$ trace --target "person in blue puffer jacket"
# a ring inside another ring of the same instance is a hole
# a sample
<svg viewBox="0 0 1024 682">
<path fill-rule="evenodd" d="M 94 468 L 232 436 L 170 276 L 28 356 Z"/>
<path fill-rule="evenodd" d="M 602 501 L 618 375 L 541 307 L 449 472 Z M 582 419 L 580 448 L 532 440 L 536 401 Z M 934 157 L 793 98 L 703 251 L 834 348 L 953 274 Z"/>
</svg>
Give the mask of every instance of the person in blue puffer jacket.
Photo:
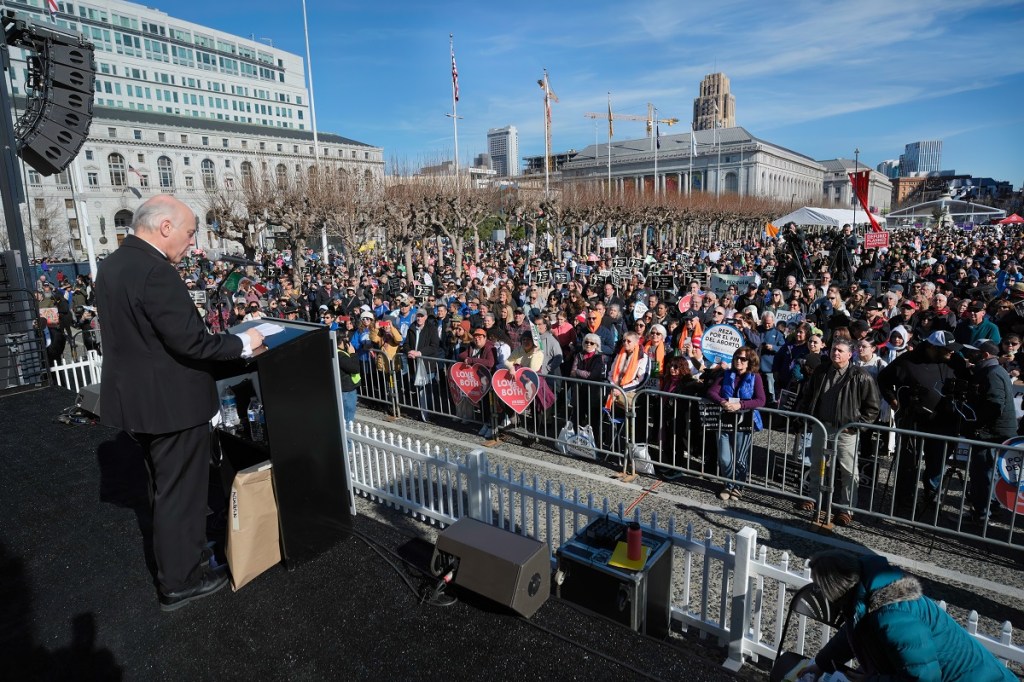
<svg viewBox="0 0 1024 682">
<path fill-rule="evenodd" d="M 815 658 L 811 668 L 803 671 L 832 672 L 855 656 L 860 665 L 862 674 L 850 679 L 878 682 L 893 680 L 917 680 L 928 682 L 1012 682 L 1016 677 L 962 627 L 933 601 L 924 595 L 919 581 L 879 556 L 859 556 L 843 550 L 826 550 L 813 556 L 810 561 L 812 579 L 826 599 L 845 614 L 846 621 Z"/>
</svg>

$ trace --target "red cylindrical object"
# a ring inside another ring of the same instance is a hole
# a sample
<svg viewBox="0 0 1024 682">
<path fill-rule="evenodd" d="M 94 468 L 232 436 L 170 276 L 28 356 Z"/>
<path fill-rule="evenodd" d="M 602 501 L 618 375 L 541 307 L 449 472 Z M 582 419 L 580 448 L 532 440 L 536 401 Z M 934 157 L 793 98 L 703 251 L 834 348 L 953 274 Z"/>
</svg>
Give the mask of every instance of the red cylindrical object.
<svg viewBox="0 0 1024 682">
<path fill-rule="evenodd" d="M 631 522 L 627 529 L 627 556 L 630 561 L 637 561 L 641 559 L 642 555 L 642 531 L 640 525 L 635 522 Z"/>
</svg>

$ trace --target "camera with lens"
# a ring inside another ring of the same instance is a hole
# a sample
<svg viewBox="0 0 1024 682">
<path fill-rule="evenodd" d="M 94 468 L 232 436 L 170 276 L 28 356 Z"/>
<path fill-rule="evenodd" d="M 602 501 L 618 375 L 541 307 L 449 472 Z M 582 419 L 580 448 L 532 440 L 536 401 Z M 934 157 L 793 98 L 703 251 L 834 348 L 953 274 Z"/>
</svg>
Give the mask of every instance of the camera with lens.
<svg viewBox="0 0 1024 682">
<path fill-rule="evenodd" d="M 947 398 L 959 402 L 966 402 L 970 396 L 972 384 L 967 380 L 958 378 L 948 378 L 943 382 L 942 389 L 942 393 Z"/>
</svg>

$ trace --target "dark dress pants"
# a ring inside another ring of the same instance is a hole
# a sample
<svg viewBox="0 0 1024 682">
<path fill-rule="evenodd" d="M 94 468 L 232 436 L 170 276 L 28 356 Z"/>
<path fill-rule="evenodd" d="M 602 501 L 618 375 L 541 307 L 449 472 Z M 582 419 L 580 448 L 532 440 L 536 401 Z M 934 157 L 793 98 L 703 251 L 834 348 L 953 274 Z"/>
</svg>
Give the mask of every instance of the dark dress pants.
<svg viewBox="0 0 1024 682">
<path fill-rule="evenodd" d="M 160 590 L 165 593 L 181 590 L 192 580 L 206 545 L 206 521 L 211 447 L 209 422 L 185 430 L 164 434 L 136 434 L 147 453 L 147 465 L 150 474 L 153 516 L 153 548 L 158 570 L 157 579 Z"/>
</svg>

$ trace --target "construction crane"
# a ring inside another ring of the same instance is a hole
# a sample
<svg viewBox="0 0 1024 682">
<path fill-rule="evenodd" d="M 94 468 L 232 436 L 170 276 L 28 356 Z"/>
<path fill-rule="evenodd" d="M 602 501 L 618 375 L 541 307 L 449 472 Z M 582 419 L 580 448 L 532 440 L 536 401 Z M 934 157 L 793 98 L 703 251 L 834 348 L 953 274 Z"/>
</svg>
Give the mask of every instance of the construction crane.
<svg viewBox="0 0 1024 682">
<path fill-rule="evenodd" d="M 669 126 L 674 125 L 679 122 L 679 118 L 655 119 L 655 110 L 653 104 L 648 103 L 648 112 L 647 116 L 630 115 L 631 114 L 599 113 L 589 112 L 584 114 L 585 117 L 600 120 L 608 120 L 610 115 L 611 120 L 621 120 L 644 121 L 646 124 L 646 130 L 649 137 L 653 136 L 654 125 L 657 123 L 663 123 Z"/>
<path fill-rule="evenodd" d="M 548 72 L 544 68 L 544 75 L 542 79 L 538 79 L 537 83 L 541 87 L 544 92 L 545 124 L 545 193 L 547 194 L 549 189 L 548 184 L 548 177 L 553 165 L 552 163 L 551 126 L 551 102 L 559 103 L 559 99 L 550 86 Z"/>
</svg>

